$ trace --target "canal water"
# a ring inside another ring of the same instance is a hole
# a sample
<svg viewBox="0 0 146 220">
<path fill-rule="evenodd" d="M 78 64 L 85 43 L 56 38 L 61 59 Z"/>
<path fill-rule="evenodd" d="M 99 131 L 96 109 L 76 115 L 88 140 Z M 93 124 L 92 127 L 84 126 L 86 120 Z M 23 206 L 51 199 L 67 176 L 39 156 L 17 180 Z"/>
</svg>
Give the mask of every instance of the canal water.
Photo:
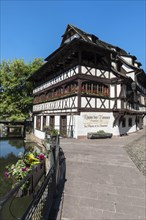
<svg viewBox="0 0 146 220">
<path fill-rule="evenodd" d="M 24 150 L 24 143 L 23 139 L 8 139 L 10 140 L 4 139 L 6 140 L 0 140 L 0 158 L 2 157 L 6 157 L 11 153 L 15 155 L 16 156 L 18 156 L 19 152 L 22 152 L 23 154 Z"/>
<path fill-rule="evenodd" d="M 6 178 L 5 174 L 6 170 L 6 166 L 9 164 L 11 164 L 16 163 L 18 159 L 18 155 L 21 153 L 22 155 L 24 152 L 24 143 L 23 139 L 0 139 L 0 197 L 5 195 L 11 188 L 11 184 L 9 180 Z"/>
<path fill-rule="evenodd" d="M 23 140 L 24 139 L 16 139 L 10 138 L 12 139 L 0 139 L 0 199 L 3 199 L 6 194 L 12 189 L 12 182 L 5 176 L 6 166 L 9 164 L 14 164 L 18 161 L 19 157 L 18 157 L 20 153 L 23 154 L 25 150 L 25 144 Z M 4 206 L 0 212 L 0 219 L 3 220 L 13 220 L 20 219 L 20 217 L 25 211 L 28 206 L 32 200 L 32 196 L 27 196 L 18 198 L 14 195 Z"/>
</svg>

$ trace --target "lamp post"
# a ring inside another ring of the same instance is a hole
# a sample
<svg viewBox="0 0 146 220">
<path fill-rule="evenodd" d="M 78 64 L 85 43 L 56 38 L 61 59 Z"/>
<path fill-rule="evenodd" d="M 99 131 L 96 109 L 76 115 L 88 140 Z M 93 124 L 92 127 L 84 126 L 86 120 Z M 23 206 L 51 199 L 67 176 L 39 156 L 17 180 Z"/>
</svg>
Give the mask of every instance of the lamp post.
<svg viewBox="0 0 146 220">
<path fill-rule="evenodd" d="M 136 83 L 133 81 L 131 84 L 132 91 L 135 91 L 136 89 Z"/>
</svg>

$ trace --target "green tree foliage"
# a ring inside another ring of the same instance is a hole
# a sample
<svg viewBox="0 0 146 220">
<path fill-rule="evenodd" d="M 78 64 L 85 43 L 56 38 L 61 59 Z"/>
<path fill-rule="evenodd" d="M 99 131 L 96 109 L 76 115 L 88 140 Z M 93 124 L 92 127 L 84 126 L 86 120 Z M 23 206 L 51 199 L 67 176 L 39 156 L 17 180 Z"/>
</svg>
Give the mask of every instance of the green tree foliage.
<svg viewBox="0 0 146 220">
<path fill-rule="evenodd" d="M 32 83 L 28 79 L 31 75 L 34 72 L 43 64 L 43 60 L 39 58 L 38 58 L 36 59 L 35 59 L 31 62 L 27 64 L 24 63 L 24 60 L 20 59 L 21 60 L 7 61 L 3 60 L 1 64 L 0 62 L 0 119 L 5 120 L 3 119 L 12 120 L 23 120 L 29 117 L 29 113 L 32 109 Z"/>
</svg>

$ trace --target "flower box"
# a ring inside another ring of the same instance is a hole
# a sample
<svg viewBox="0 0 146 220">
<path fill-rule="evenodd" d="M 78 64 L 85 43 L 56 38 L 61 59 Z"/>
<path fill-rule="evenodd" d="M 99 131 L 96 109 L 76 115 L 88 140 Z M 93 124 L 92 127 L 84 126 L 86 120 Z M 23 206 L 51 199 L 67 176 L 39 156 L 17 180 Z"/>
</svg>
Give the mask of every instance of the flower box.
<svg viewBox="0 0 146 220">
<path fill-rule="evenodd" d="M 106 133 L 102 133 L 90 132 L 92 133 L 87 133 L 87 138 L 90 139 L 98 139 L 111 138 L 112 137 L 112 133 L 108 133 L 104 132 Z"/>
<path fill-rule="evenodd" d="M 20 183 L 20 186 L 19 191 L 18 189 L 17 197 L 21 197 L 25 195 L 28 195 L 32 193 L 43 175 L 45 175 L 45 156 L 43 153 L 39 153 L 39 155 L 36 151 L 32 152 L 31 153 L 30 151 L 25 154 L 24 153 L 24 157 L 18 160 L 16 164 L 8 165 L 6 167 L 5 177 L 10 178 L 12 181 L 12 189 L 16 187 Z M 24 184 L 23 185 L 19 182 L 22 182 L 22 184 L 24 180 Z M 30 175 L 29 177 L 28 175 L 29 173 Z M 26 176 L 26 180 L 24 179 Z"/>
</svg>

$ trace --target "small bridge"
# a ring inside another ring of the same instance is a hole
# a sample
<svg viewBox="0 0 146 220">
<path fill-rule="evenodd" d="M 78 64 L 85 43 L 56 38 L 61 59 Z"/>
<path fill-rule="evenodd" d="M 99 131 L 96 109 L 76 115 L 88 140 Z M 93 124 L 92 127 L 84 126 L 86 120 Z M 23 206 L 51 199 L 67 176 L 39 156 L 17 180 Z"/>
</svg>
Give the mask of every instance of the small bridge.
<svg viewBox="0 0 146 220">
<path fill-rule="evenodd" d="M 32 122 L 27 120 L 23 121 L 12 121 L 4 120 L 0 120 L 0 138 L 11 138 L 15 137 L 24 138 L 25 136 L 26 128 L 30 126 L 31 123 Z"/>
</svg>

